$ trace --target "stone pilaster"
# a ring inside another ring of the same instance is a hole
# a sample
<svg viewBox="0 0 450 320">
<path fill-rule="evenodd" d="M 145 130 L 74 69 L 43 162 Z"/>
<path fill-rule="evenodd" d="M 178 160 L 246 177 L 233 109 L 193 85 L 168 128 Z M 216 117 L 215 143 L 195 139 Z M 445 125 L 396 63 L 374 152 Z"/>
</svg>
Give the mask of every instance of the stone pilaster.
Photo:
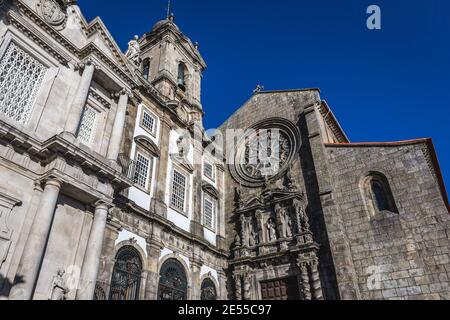
<svg viewBox="0 0 450 320">
<path fill-rule="evenodd" d="M 223 271 L 218 271 L 218 276 L 219 288 L 217 288 L 218 290 L 218 299 L 223 300 L 228 300 L 227 281 L 227 277 L 225 272 Z"/>
<path fill-rule="evenodd" d="M 76 299 L 79 300 L 93 300 L 98 273 L 105 234 L 109 207 L 104 203 L 99 201 L 96 205 L 94 218 L 89 238 L 81 272 L 79 288 L 78 289 Z"/>
<path fill-rule="evenodd" d="M 117 161 L 120 152 L 120 148 L 122 140 L 124 129 L 126 117 L 127 105 L 128 105 L 129 93 L 125 89 L 114 95 L 119 99 L 118 101 L 117 110 L 112 132 L 108 150 L 107 157 L 110 160 Z"/>
<path fill-rule="evenodd" d="M 16 278 L 10 294 L 10 300 L 31 300 L 33 296 L 34 287 L 38 278 L 40 268 L 45 251 L 47 241 L 51 228 L 58 198 L 62 184 L 58 179 L 50 179 L 46 181 L 42 197 L 27 240 L 24 251 L 20 260 L 19 266 Z"/>
<path fill-rule="evenodd" d="M 69 113 L 67 117 L 67 123 L 66 121 L 65 131 L 75 136 L 77 133 L 86 102 L 88 97 L 91 84 L 96 67 L 92 60 L 85 63 L 87 64 L 82 64 L 78 67 L 83 70 L 83 71 L 72 105 Z"/>
<path fill-rule="evenodd" d="M 161 120 L 160 147 L 161 151 L 158 168 L 156 176 L 156 181 L 158 182 L 156 185 L 155 195 L 151 202 L 151 211 L 161 216 L 166 217 L 167 213 L 167 206 L 165 200 L 167 189 L 167 181 L 169 158 L 169 153 L 170 133 L 173 127 L 173 123 L 169 116 L 165 115 Z"/>
<path fill-rule="evenodd" d="M 147 249 L 148 255 L 147 259 L 148 273 L 147 283 L 145 295 L 145 299 L 150 301 L 151 300 L 157 300 L 158 296 L 159 272 L 158 268 L 158 264 L 161 253 L 162 243 L 155 238 L 151 237 L 150 239 L 147 239 Z"/>
<path fill-rule="evenodd" d="M 193 193 L 194 199 L 193 218 L 191 222 L 191 233 L 200 238 L 203 238 L 202 213 L 202 188 L 203 174 L 202 170 L 203 160 L 203 144 L 202 146 L 203 135 L 201 123 L 200 121 L 196 121 L 194 125 L 194 147 L 193 151 L 194 169 L 194 176 Z"/>
<path fill-rule="evenodd" d="M 200 300 L 201 291 L 200 274 L 202 265 L 201 262 L 196 259 L 192 259 L 194 260 L 191 260 L 191 277 L 192 281 L 191 288 L 192 295 L 190 300 Z"/>
</svg>

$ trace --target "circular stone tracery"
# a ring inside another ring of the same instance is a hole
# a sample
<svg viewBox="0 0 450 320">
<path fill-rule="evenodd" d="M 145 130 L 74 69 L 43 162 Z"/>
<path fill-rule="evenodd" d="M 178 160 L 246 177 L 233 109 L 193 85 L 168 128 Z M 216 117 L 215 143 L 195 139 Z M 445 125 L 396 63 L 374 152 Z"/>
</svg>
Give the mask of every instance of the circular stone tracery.
<svg viewBox="0 0 450 320">
<path fill-rule="evenodd" d="M 256 187 L 263 186 L 266 180 L 270 180 L 279 179 L 287 170 L 294 159 L 300 148 L 301 143 L 299 130 L 293 123 L 288 120 L 279 118 L 271 118 L 263 121 L 255 125 L 250 129 L 246 133 L 238 142 L 234 157 L 234 163 L 229 166 L 231 174 L 236 181 L 245 186 L 252 187 Z"/>
</svg>

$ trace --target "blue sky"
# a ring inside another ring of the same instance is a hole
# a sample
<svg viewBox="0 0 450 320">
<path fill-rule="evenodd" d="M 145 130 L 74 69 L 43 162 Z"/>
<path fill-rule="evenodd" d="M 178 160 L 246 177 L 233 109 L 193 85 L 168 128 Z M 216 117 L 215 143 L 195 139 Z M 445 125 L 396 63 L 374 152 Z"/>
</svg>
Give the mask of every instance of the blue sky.
<svg viewBox="0 0 450 320">
<path fill-rule="evenodd" d="M 256 85 L 261 83 L 267 90 L 320 87 L 323 99 L 328 102 L 352 142 L 393 141 L 430 137 L 434 139 L 446 184 L 450 189 L 450 157 L 448 119 L 450 115 L 450 1 L 446 0 L 307 0 L 232 0 L 222 1 L 200 0 L 172 0 L 176 23 L 187 36 L 200 43 L 200 50 L 208 65 L 203 81 L 202 101 L 206 112 L 205 123 L 207 128 L 217 127 L 250 97 Z M 156 21 L 165 18 L 167 0 L 129 0 L 125 2 L 102 0 L 78 0 L 79 4 L 88 21 L 99 15 L 124 51 L 133 34 L 141 35 L 150 30 Z M 371 31 L 366 28 L 366 8 L 373 3 L 381 7 L 382 13 L 382 30 Z"/>
</svg>

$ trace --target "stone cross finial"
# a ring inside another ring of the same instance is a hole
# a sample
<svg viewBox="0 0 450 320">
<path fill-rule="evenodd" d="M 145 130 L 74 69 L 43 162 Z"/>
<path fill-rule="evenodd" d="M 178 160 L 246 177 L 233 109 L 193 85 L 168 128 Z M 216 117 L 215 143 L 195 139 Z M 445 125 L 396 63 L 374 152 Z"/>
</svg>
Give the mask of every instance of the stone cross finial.
<svg viewBox="0 0 450 320">
<path fill-rule="evenodd" d="M 264 90 L 264 86 L 263 86 L 259 84 L 258 84 L 254 90 L 253 93 L 258 93 Z"/>
</svg>

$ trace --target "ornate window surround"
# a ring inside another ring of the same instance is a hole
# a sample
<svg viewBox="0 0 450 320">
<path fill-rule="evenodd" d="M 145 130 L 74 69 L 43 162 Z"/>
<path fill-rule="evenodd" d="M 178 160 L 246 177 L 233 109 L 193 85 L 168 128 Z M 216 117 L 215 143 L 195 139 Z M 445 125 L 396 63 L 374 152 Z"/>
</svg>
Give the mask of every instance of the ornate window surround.
<svg viewBox="0 0 450 320">
<path fill-rule="evenodd" d="M 0 119 L 16 127 L 25 132 L 35 131 L 39 125 L 45 106 L 47 102 L 47 98 L 52 88 L 54 79 L 55 79 L 59 71 L 59 63 L 52 56 L 41 50 L 33 43 L 30 44 L 27 38 L 22 34 L 10 28 L 6 31 L 4 36 L 0 43 L 0 57 L 3 57 L 11 42 L 20 48 L 47 68 L 47 71 L 33 103 L 31 113 L 27 123 L 21 124 L 0 113 Z"/>
<path fill-rule="evenodd" d="M 211 231 L 211 232 L 216 233 L 218 221 L 217 217 L 218 207 L 218 199 L 212 196 L 208 193 L 204 191 L 202 193 L 202 223 L 203 227 Z M 212 225 L 208 226 L 205 221 L 205 201 L 209 201 L 211 203 L 212 207 Z"/>
<path fill-rule="evenodd" d="M 190 208 L 190 199 L 191 191 L 190 193 L 191 187 L 191 174 L 186 170 L 182 167 L 173 162 L 173 166 L 171 172 L 170 180 L 169 201 L 169 208 L 170 208 L 175 211 L 187 218 L 189 218 Z M 172 204 L 173 188 L 175 170 L 186 178 L 185 195 L 185 206 L 184 211 L 182 211 L 174 206 Z"/>
<path fill-rule="evenodd" d="M 144 188 L 141 186 L 135 183 L 134 186 L 147 194 L 150 194 L 152 188 L 153 182 L 154 161 L 154 156 L 150 154 L 150 153 L 141 147 L 140 146 L 136 146 L 136 152 L 135 150 L 134 160 L 137 161 L 138 155 L 139 154 L 149 160 L 149 165 L 147 179 L 146 187 Z"/>
<path fill-rule="evenodd" d="M 203 162 L 202 171 L 203 176 L 215 184 L 217 177 L 216 179 L 217 174 L 216 173 L 217 169 L 212 161 L 207 160 L 209 159 L 204 158 Z M 212 177 L 211 175 L 211 177 L 206 174 L 205 170 L 207 165 L 211 166 Z"/>
<path fill-rule="evenodd" d="M 159 125 L 159 119 L 154 112 L 153 112 L 148 108 L 146 106 L 142 105 L 142 108 L 139 119 L 139 126 L 153 137 L 157 138 L 156 137 L 158 131 Z M 150 130 L 150 129 L 143 125 L 144 115 L 147 114 L 154 120 L 153 129 L 153 131 Z"/>
<path fill-rule="evenodd" d="M 240 138 L 234 151 L 234 161 L 228 166 L 231 175 L 235 181 L 247 187 L 262 187 L 265 183 L 264 179 L 260 179 L 249 177 L 244 171 L 240 162 L 241 158 L 245 152 L 246 144 L 249 138 L 260 130 L 268 130 L 273 129 L 278 130 L 288 138 L 290 144 L 290 150 L 288 158 L 279 171 L 268 179 L 270 181 L 279 179 L 283 176 L 297 156 L 301 147 L 301 136 L 300 131 L 296 124 L 295 124 L 289 120 L 282 118 L 269 118 L 255 124 L 249 128 L 244 136 Z"/>
</svg>

